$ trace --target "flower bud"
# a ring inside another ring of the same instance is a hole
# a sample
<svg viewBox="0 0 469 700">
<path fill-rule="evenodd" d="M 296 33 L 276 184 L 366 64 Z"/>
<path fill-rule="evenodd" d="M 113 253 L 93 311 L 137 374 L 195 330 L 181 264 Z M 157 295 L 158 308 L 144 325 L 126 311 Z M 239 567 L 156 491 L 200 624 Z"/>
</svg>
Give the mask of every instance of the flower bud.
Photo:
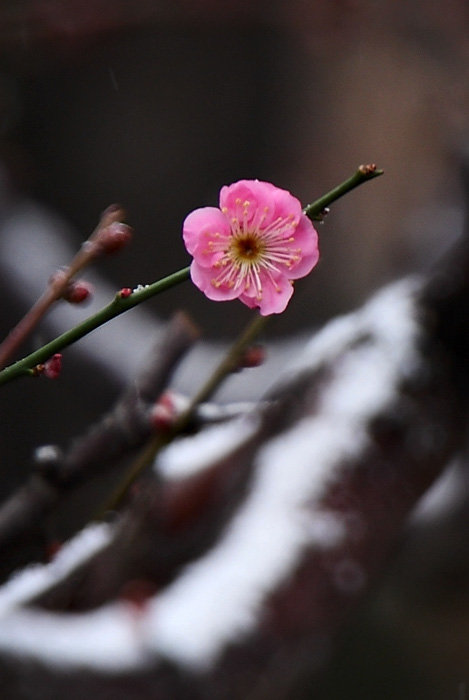
<svg viewBox="0 0 469 700">
<path fill-rule="evenodd" d="M 239 368 L 252 368 L 257 367 L 263 364 L 265 360 L 266 356 L 266 352 L 264 346 L 257 344 L 258 345 L 253 345 L 247 348 L 240 359 Z"/>
<path fill-rule="evenodd" d="M 44 364 L 42 373 L 49 379 L 56 379 L 60 374 L 62 366 L 62 353 L 56 353 L 48 360 Z"/>
<path fill-rule="evenodd" d="M 150 420 L 152 427 L 158 432 L 166 432 L 170 430 L 174 424 L 177 414 L 177 409 L 174 401 L 171 392 L 164 392 L 151 409 Z"/>
<path fill-rule="evenodd" d="M 116 221 L 100 230 L 96 240 L 102 251 L 108 254 L 116 252 L 127 245 L 131 240 L 133 231 L 131 227 L 121 222 Z"/>
<path fill-rule="evenodd" d="M 94 291 L 93 285 L 83 280 L 78 280 L 76 281 L 72 281 L 68 286 L 63 295 L 63 299 L 72 304 L 80 304 L 90 299 Z"/>
</svg>

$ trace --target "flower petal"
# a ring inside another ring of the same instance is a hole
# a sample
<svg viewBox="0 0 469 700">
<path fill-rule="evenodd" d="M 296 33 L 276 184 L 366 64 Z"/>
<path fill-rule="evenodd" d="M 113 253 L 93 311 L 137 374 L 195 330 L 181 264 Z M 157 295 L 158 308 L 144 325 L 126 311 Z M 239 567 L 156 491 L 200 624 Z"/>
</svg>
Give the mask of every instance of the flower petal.
<svg viewBox="0 0 469 700">
<path fill-rule="evenodd" d="M 299 200 L 288 192 L 269 183 L 257 180 L 242 180 L 220 189 L 220 210 L 212 207 L 198 209 L 187 217 L 184 223 L 184 241 L 188 250 L 194 258 L 191 268 L 191 276 L 194 283 L 208 298 L 219 301 L 237 298 L 251 308 L 258 307 L 263 315 L 283 312 L 293 292 L 292 281 L 308 274 L 318 261 L 318 236 L 311 221 L 304 215 Z"/>
<path fill-rule="evenodd" d="M 193 282 L 209 299 L 217 301 L 223 301 L 235 299 L 239 296 L 240 288 L 231 287 L 225 284 L 218 286 L 213 284 L 217 272 L 210 268 L 203 267 L 194 259 L 190 269 L 191 278 Z"/>
<path fill-rule="evenodd" d="M 275 313 L 280 313 L 284 311 L 293 293 L 293 286 L 286 276 L 281 275 L 274 281 L 263 276 L 262 293 L 261 300 L 253 296 L 249 296 L 245 293 L 238 296 L 241 301 L 251 308 L 258 307 L 261 315 L 269 315 Z"/>
<path fill-rule="evenodd" d="M 263 227 L 267 226 L 277 219 L 290 217 L 294 220 L 298 221 L 302 214 L 301 202 L 286 190 L 277 187 L 270 183 L 257 180 L 242 180 L 231 185 L 223 187 L 220 193 L 220 207 L 228 209 L 228 217 L 236 216 L 241 218 L 243 214 L 242 204 L 248 200 L 251 204 L 247 217 L 248 224 L 255 218 L 257 222 L 263 217 Z"/>
<path fill-rule="evenodd" d="M 241 180 L 228 186 L 223 186 L 220 192 L 219 202 L 222 210 L 226 208 L 229 212 L 229 216 L 233 216 L 238 214 L 239 206 L 238 199 L 241 203 L 252 198 L 255 204 L 257 202 L 256 198 L 252 191 L 252 184 L 258 182 L 254 180 Z"/>
<path fill-rule="evenodd" d="M 231 233 L 228 220 L 225 216 L 218 208 L 212 207 L 204 207 L 196 210 L 189 214 L 186 218 L 183 225 L 183 237 L 186 248 L 190 254 L 197 258 L 199 264 L 209 268 L 220 257 L 220 253 L 211 249 L 211 245 L 219 244 L 220 240 L 224 239 L 228 239 Z"/>
<path fill-rule="evenodd" d="M 299 221 L 302 215 L 302 207 L 300 201 L 289 192 L 286 190 L 274 187 L 275 191 L 271 196 L 271 201 L 269 209 L 269 214 L 271 211 L 271 220 L 274 221 L 277 219 L 290 219 L 295 222 Z M 269 217 L 266 218 L 266 223 L 269 223 Z"/>
<path fill-rule="evenodd" d="M 308 217 L 303 214 L 295 231 L 292 247 L 301 248 L 300 259 L 293 265 L 288 273 L 289 279 L 298 279 L 307 275 L 314 267 L 317 263 L 319 258 L 318 235 L 312 223 Z"/>
</svg>

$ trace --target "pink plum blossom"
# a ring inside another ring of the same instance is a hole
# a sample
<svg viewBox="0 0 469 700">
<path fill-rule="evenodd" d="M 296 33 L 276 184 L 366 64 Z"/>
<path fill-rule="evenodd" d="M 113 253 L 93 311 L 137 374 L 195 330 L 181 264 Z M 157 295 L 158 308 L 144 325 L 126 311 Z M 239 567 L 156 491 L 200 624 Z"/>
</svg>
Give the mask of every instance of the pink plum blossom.
<svg viewBox="0 0 469 700">
<path fill-rule="evenodd" d="M 231 185 L 222 187 L 220 194 L 220 208 L 206 207 L 195 210 L 186 217 L 183 228 L 183 236 L 186 248 L 193 257 L 191 268 L 191 280 L 208 298 L 218 301 L 238 299 L 251 308 L 258 307 L 262 316 L 282 312 L 286 307 L 293 292 L 292 281 L 307 275 L 317 263 L 319 255 L 317 234 L 310 220 L 302 211 L 301 203 L 287 191 L 266 182 L 255 180 L 242 180 Z"/>
</svg>

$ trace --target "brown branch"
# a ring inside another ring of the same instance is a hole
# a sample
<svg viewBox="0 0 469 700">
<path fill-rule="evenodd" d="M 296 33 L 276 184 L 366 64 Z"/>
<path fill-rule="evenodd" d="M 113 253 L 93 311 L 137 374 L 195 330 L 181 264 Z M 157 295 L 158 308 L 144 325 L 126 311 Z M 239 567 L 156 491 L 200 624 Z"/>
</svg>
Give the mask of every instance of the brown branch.
<svg viewBox="0 0 469 700">
<path fill-rule="evenodd" d="M 344 403 L 351 409 L 346 427 L 347 446 L 334 463 L 329 464 L 330 455 L 315 451 L 314 437 L 303 445 L 311 474 L 304 502 L 290 511 L 292 521 L 302 518 L 319 528 L 293 560 L 289 570 L 273 587 L 263 586 L 259 604 L 252 607 L 253 625 L 244 635 L 238 628 L 221 640 L 215 656 L 202 673 L 195 674 L 175 652 L 172 659 L 127 673 L 125 678 L 126 698 L 144 700 L 159 697 L 177 700 L 189 697 L 261 700 L 279 700 L 301 696 L 298 689 L 323 663 L 336 638 L 387 566 L 411 510 L 428 487 L 467 443 L 469 369 L 467 359 L 469 344 L 469 250 L 466 243 L 415 294 L 413 309 L 420 330 L 411 363 L 400 365 L 388 401 L 371 408 L 361 423 L 367 439 L 355 447 L 356 407 L 360 401 L 358 385 L 356 403 L 348 394 Z M 233 522 L 243 516 L 242 505 L 255 485 L 262 458 L 290 437 L 297 426 L 328 423 L 335 440 L 341 438 L 341 415 L 330 411 L 324 398 L 340 395 L 344 367 L 352 357 L 366 357 L 366 348 L 383 348 L 382 360 L 389 363 L 397 349 L 372 327 L 357 334 L 353 322 L 334 349 L 289 377 L 271 393 L 269 402 L 251 414 L 257 426 L 241 445 L 207 462 L 205 470 L 181 481 L 160 481 L 148 476 L 115 530 L 113 541 L 79 569 L 32 602 L 51 610 L 83 610 L 117 598 L 132 598 L 132 584 L 139 583 L 141 596 L 157 595 L 179 576 L 190 575 L 188 563 L 200 560 L 222 541 Z M 86 695 L 112 695 L 123 679 L 81 668 L 68 670 L 67 677 L 39 665 L 33 675 L 47 684 L 48 692 L 74 700 Z M 320 540 L 324 520 L 344 527 L 336 538 Z M 294 473 L 297 455 L 293 444 L 290 461 L 286 456 L 282 478 Z M 144 605 L 136 617 L 146 622 Z M 317 476 L 322 458 L 327 468 Z M 229 572 L 240 564 L 231 560 Z M 188 629 L 187 634 L 197 635 L 200 630 Z M 251 522 L 253 530 L 265 524 Z M 266 548 L 277 543 L 265 541 Z"/>
<path fill-rule="evenodd" d="M 18 538 L 24 539 L 61 500 L 66 492 L 113 467 L 116 461 L 128 452 L 146 441 L 154 429 L 149 418 L 151 408 L 166 387 L 173 371 L 182 357 L 192 345 L 198 336 L 197 329 L 184 314 L 176 314 L 153 350 L 148 364 L 132 383 L 110 412 L 87 434 L 74 442 L 66 454 L 48 463 L 40 464 L 28 482 L 9 498 L 0 508 L 0 550 L 14 547 Z"/>
<path fill-rule="evenodd" d="M 458 378 L 468 380 L 468 364 L 461 362 L 460 349 L 468 340 L 468 314 L 455 321 L 451 304 L 466 305 L 469 297 L 468 278 L 450 276 L 444 287 L 444 320 L 440 312 L 443 290 L 433 278 L 417 296 L 414 309 L 420 321 L 421 334 L 414 364 L 402 367 L 387 406 L 370 412 L 366 424 L 367 440 L 357 453 L 352 446 L 334 470 L 333 479 L 326 472 L 321 478 L 321 499 L 305 502 L 303 512 L 291 511 L 291 517 L 326 518 L 345 525 L 344 535 L 326 546 L 312 539 L 282 584 L 266 592 L 252 631 L 240 639 L 234 631 L 232 641 L 221 648 L 216 662 L 200 677 L 174 662 L 162 671 L 160 667 L 139 672 L 128 678 L 130 697 L 153 697 L 186 698 L 191 691 L 197 697 L 249 698 L 253 700 L 293 698 L 300 679 L 310 675 L 323 662 L 325 652 L 387 564 L 410 510 L 465 442 L 467 419 L 467 398 L 454 383 L 456 369 Z M 260 425 L 241 446 L 216 460 L 204 471 L 180 482 L 144 482 L 110 544 L 77 571 L 34 602 L 51 610 L 82 610 L 128 594 L 136 580 L 149 596 L 171 584 L 189 562 L 203 556 L 221 537 L 239 511 L 257 471 L 259 457 L 278 436 L 288 439 L 289 431 L 308 417 L 321 420 L 323 395 L 334 382 L 340 382 L 342 363 L 371 344 L 383 342 L 371 332 L 353 336 L 318 366 L 304 369 L 279 386 L 274 399 L 254 414 Z M 82 672 L 73 675 L 81 688 L 92 687 L 96 693 L 112 686 L 112 679 L 93 680 L 93 675 Z M 317 467 L 316 458 L 311 463 L 311 480 Z M 453 332 L 441 332 L 449 324 Z M 286 471 L 294 467 L 285 462 Z"/>
<path fill-rule="evenodd" d="M 89 238 L 81 247 L 69 265 L 51 278 L 44 292 L 25 315 L 11 331 L 0 345 L 0 369 L 4 367 L 11 356 L 31 333 L 42 319 L 51 306 L 63 296 L 75 275 L 102 254 L 105 250 L 102 244 L 103 237 L 106 238 L 106 233 L 112 225 L 117 224 L 124 218 L 124 211 L 117 205 L 111 205 L 102 215 L 98 225 Z"/>
</svg>

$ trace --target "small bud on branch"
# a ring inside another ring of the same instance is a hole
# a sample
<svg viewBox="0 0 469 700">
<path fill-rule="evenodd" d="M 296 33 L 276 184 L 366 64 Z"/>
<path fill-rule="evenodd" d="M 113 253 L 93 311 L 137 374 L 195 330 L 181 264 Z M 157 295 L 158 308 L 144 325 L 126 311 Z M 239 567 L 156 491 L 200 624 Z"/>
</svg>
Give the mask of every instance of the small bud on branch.
<svg viewBox="0 0 469 700">
<path fill-rule="evenodd" d="M 190 267 L 186 267 L 158 281 L 132 292 L 129 296 L 121 290 L 111 303 L 84 321 L 33 353 L 0 371 L 0 385 L 8 382 L 20 376 L 36 374 L 36 366 L 55 353 L 70 345 L 105 323 L 146 300 L 190 278 Z M 360 166 L 352 176 L 329 192 L 304 208 L 303 213 L 312 220 L 316 219 L 330 204 L 361 184 L 382 174 L 383 170 L 378 170 L 374 164 Z M 90 240 L 97 236 L 99 230 L 105 228 L 118 221 L 123 215 L 122 209 L 116 205 L 107 210 L 103 215 L 97 230 L 91 237 Z M 0 367 L 11 353 L 12 347 L 16 348 L 19 340 L 15 337 L 12 343 L 5 347 L 3 355 L 0 347 Z"/>
<path fill-rule="evenodd" d="M 97 227 L 72 260 L 70 265 L 56 272 L 51 278 L 44 292 L 26 314 L 12 330 L 0 345 L 0 369 L 4 366 L 10 357 L 31 333 L 54 303 L 63 297 L 67 295 L 69 286 L 78 272 L 105 253 L 110 253 L 118 250 L 124 246 L 130 241 L 132 234 L 132 229 L 122 222 L 126 214 L 120 205 L 111 205 L 103 213 Z M 71 303 L 79 303 L 77 300 Z"/>
<path fill-rule="evenodd" d="M 72 304 L 81 304 L 86 301 L 89 301 L 94 291 L 93 285 L 83 280 L 78 280 L 70 283 L 65 291 L 63 295 L 63 299 Z"/>
<path fill-rule="evenodd" d="M 323 196 L 305 207 L 303 212 L 313 221 L 322 220 L 324 211 L 329 207 L 329 205 L 358 186 L 365 182 L 383 174 L 384 170 L 379 170 L 375 164 L 371 163 L 372 164 L 360 165 L 357 170 L 352 176 L 336 187 L 331 190 Z"/>
<path fill-rule="evenodd" d="M 174 400 L 170 391 L 165 391 L 160 397 L 151 410 L 150 419 L 153 428 L 159 433 L 167 433 L 173 427 L 178 414 Z"/>
<path fill-rule="evenodd" d="M 240 369 L 245 368 L 253 368 L 257 367 L 261 365 L 265 362 L 266 354 L 265 347 L 259 344 L 253 345 L 247 348 L 242 356 L 241 356 L 239 365 Z"/>
<path fill-rule="evenodd" d="M 51 379 L 57 379 L 61 373 L 62 365 L 62 354 L 56 352 L 50 359 L 45 362 L 42 373 L 46 378 Z"/>
<path fill-rule="evenodd" d="M 113 222 L 112 224 L 102 229 L 100 229 L 95 241 L 100 250 L 106 254 L 111 254 L 118 251 L 130 243 L 132 237 L 133 231 L 131 227 L 121 222 Z"/>
</svg>

